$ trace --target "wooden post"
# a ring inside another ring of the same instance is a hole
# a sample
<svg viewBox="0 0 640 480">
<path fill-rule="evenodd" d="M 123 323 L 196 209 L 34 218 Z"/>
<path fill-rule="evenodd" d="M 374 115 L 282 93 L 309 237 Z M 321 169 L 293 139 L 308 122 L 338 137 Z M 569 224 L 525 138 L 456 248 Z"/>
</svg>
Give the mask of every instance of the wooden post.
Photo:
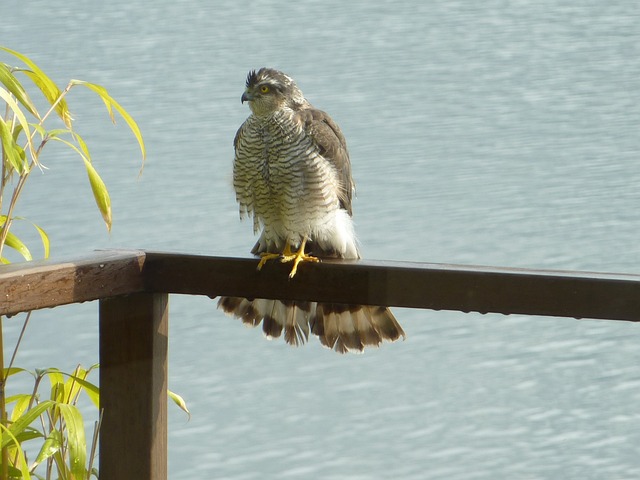
<svg viewBox="0 0 640 480">
<path fill-rule="evenodd" d="M 168 332 L 168 294 L 137 293 L 100 300 L 100 400 L 103 417 L 100 433 L 99 456 L 100 480 L 167 480 L 167 362 Z"/>
</svg>

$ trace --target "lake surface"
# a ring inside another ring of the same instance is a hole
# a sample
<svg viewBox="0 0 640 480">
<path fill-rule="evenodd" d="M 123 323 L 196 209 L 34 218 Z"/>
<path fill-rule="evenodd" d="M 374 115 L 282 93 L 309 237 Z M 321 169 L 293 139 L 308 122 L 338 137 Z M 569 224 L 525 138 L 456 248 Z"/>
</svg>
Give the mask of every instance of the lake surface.
<svg viewBox="0 0 640 480">
<path fill-rule="evenodd" d="M 357 190 L 353 213 L 365 257 L 373 259 L 640 273 L 640 165 L 640 12 L 637 1 L 543 1 L 323 2 L 154 1 L 66 2 L 5 0 L 2 10 L 2 44 L 27 54 L 62 85 L 72 77 L 102 84 L 137 119 L 147 142 L 148 158 L 142 178 L 137 178 L 140 161 L 136 144 L 122 121 L 113 128 L 100 101 L 88 92 L 73 90 L 69 99 L 77 130 L 85 137 L 113 199 L 114 227 L 108 236 L 94 206 L 81 160 L 53 145 L 43 159 L 49 170 L 33 175 L 18 212 L 48 230 L 55 258 L 73 256 L 101 248 L 139 248 L 246 257 L 255 240 L 250 222 L 240 222 L 231 184 L 232 138 L 249 111 L 239 102 L 248 70 L 268 65 L 291 74 L 313 104 L 331 113 L 348 138 Z M 169 478 L 488 479 L 504 478 L 551 479 L 640 478 L 640 326 L 631 323 L 396 309 L 408 339 L 361 355 L 339 356 L 321 347 L 315 339 L 304 348 L 293 349 L 222 315 L 209 298 L 171 297 L 170 388 L 187 399 L 193 419 L 170 407 Z M 16 362 L 25 368 L 56 366 L 64 370 L 97 362 L 97 303 L 35 313 Z M 20 332 L 20 319 L 7 320 L 7 345 Z M 37 242 L 25 224 L 21 235 Z"/>
</svg>

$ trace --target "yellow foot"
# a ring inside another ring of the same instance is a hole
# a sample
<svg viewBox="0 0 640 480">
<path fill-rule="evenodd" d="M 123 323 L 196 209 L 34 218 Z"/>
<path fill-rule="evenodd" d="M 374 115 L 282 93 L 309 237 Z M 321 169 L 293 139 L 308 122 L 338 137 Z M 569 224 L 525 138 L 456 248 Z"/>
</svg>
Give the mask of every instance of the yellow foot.
<svg viewBox="0 0 640 480">
<path fill-rule="evenodd" d="M 306 243 L 306 239 L 304 239 L 301 244 L 300 247 L 296 253 L 292 253 L 288 243 L 286 245 L 283 253 L 281 257 L 281 262 L 283 263 L 293 261 L 293 266 L 288 278 L 293 278 L 297 271 L 298 264 L 301 262 L 319 262 L 319 259 L 310 255 L 306 255 L 304 252 Z"/>
<path fill-rule="evenodd" d="M 264 265 L 267 261 L 281 257 L 281 255 L 276 253 L 271 253 L 265 252 L 260 254 L 261 259 L 260 260 L 257 267 L 257 270 L 261 270 Z"/>
</svg>

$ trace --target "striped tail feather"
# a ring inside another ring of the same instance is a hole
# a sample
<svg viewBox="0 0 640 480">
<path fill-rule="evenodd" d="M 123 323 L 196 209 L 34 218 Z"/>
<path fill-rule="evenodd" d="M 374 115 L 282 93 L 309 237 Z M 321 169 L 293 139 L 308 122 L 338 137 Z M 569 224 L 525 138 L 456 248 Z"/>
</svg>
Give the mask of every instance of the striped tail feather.
<svg viewBox="0 0 640 480">
<path fill-rule="evenodd" d="M 268 339 L 280 337 L 284 329 L 285 342 L 297 346 L 304 344 L 308 339 L 310 330 L 309 325 L 310 310 L 314 304 L 310 302 L 300 302 L 260 299 L 251 300 L 239 297 L 221 297 L 218 302 L 218 307 L 228 314 L 240 319 L 246 326 L 256 327 L 262 323 L 262 331 Z"/>
<path fill-rule="evenodd" d="M 311 332 L 319 337 L 322 344 L 340 353 L 351 351 L 362 352 L 365 347 L 379 346 L 384 341 L 397 341 L 400 337 L 405 338 L 405 334 L 402 328 L 389 308 L 385 307 L 328 303 L 319 303 L 311 320 Z"/>
<path fill-rule="evenodd" d="M 297 346 L 307 343 L 310 332 L 317 336 L 323 345 L 340 353 L 345 353 L 350 351 L 361 352 L 368 346 L 378 346 L 384 341 L 394 341 L 405 337 L 404 331 L 389 308 L 385 307 L 296 301 L 257 299 L 248 299 L 237 297 L 221 297 L 218 302 L 218 307 L 228 314 L 240 319 L 247 326 L 256 327 L 262 323 L 262 329 L 267 338 L 279 338 L 283 332 L 286 343 Z"/>
</svg>

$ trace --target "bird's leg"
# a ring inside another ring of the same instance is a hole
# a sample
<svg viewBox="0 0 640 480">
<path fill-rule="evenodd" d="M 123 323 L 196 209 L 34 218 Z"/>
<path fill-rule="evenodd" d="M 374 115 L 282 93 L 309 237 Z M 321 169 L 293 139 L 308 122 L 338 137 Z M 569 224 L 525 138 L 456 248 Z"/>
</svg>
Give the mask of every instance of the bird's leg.
<svg viewBox="0 0 640 480">
<path fill-rule="evenodd" d="M 260 260 L 257 267 L 257 270 L 261 270 L 265 263 L 270 260 L 274 259 L 279 258 L 283 255 L 291 255 L 290 247 L 288 241 L 285 244 L 284 250 L 282 254 L 276 253 L 264 252 L 260 254 L 261 259 Z"/>
<path fill-rule="evenodd" d="M 281 262 L 286 262 L 293 261 L 293 266 L 291 271 L 289 275 L 290 279 L 294 277 L 297 271 L 298 264 L 303 261 L 312 262 L 319 262 L 319 259 L 310 255 L 305 255 L 305 246 L 307 240 L 305 236 L 302 241 L 300 247 L 296 253 L 291 252 L 289 243 L 287 242 L 281 258 Z"/>
</svg>

